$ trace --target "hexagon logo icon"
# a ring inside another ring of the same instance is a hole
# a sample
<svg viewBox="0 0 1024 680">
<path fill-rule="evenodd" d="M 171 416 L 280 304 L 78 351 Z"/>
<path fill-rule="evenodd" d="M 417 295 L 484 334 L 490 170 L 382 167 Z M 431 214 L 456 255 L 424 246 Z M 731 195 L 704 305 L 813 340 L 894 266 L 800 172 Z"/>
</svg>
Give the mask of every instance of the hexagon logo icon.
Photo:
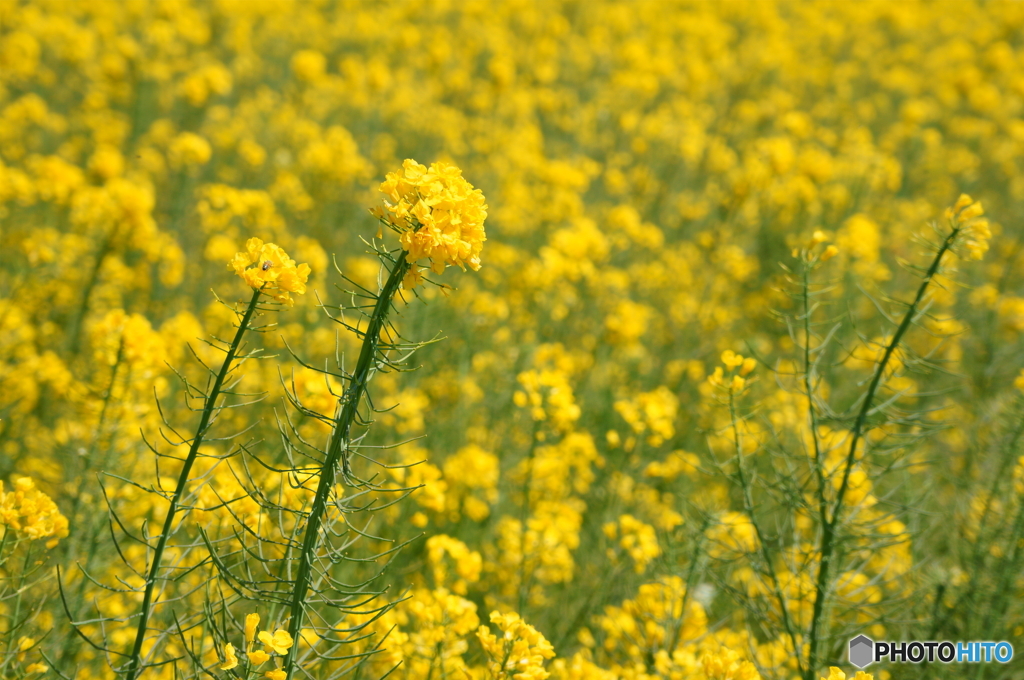
<svg viewBox="0 0 1024 680">
<path fill-rule="evenodd" d="M 849 662 L 858 668 L 863 668 L 872 663 L 873 659 L 873 648 L 874 644 L 872 640 L 864 635 L 859 635 L 849 641 Z"/>
</svg>

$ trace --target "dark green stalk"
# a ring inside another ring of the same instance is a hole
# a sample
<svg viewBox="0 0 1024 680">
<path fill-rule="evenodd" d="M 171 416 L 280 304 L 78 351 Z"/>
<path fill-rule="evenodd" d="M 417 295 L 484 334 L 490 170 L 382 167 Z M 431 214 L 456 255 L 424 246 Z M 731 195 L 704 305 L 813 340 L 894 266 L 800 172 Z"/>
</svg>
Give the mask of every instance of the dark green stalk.
<svg viewBox="0 0 1024 680">
<path fill-rule="evenodd" d="M 960 227 L 954 227 L 941 246 L 925 275 L 912 302 L 877 365 L 852 429 L 850 446 L 846 458 L 843 476 L 831 518 L 825 517 L 822 531 L 820 564 L 815 587 L 816 592 L 809 638 L 809 662 L 804 674 L 805 680 L 814 680 L 815 671 L 819 664 L 823 615 L 833 557 L 837 543 L 837 529 L 842 516 L 844 498 L 849 486 L 849 480 L 855 460 L 857 446 L 863 435 L 866 422 L 883 375 L 891 358 L 914 318 L 928 286 L 938 270 L 944 255 L 952 246 L 960 231 Z"/>
<path fill-rule="evenodd" d="M 347 479 L 351 473 L 349 455 L 350 433 L 366 390 L 370 372 L 375 366 L 380 336 L 393 300 L 404 277 L 411 266 L 403 250 L 378 296 L 363 338 L 362 346 L 352 378 L 340 400 L 342 408 L 329 443 L 326 459 L 321 470 L 319 483 L 307 521 L 297 570 L 292 592 L 288 632 L 295 642 L 284 660 L 285 680 L 290 680 L 294 671 L 306 597 L 310 583 L 312 564 L 318 543 L 320 530 L 331 490 L 334 484 L 337 466 L 341 462 L 343 478 Z"/>
<path fill-rule="evenodd" d="M 207 396 L 201 418 L 183 465 L 171 503 L 164 522 L 162 532 L 155 549 L 147 581 L 135 640 L 127 668 L 126 680 L 135 680 L 141 672 L 140 665 L 143 645 L 152 608 L 152 601 L 159 570 L 162 565 L 162 558 L 170 536 L 175 516 L 185 490 L 191 470 L 196 459 L 213 415 L 217 409 L 216 404 L 232 364 L 237 354 L 243 336 L 256 309 L 261 291 L 255 290 L 237 330 L 220 370 L 210 391 Z"/>
</svg>

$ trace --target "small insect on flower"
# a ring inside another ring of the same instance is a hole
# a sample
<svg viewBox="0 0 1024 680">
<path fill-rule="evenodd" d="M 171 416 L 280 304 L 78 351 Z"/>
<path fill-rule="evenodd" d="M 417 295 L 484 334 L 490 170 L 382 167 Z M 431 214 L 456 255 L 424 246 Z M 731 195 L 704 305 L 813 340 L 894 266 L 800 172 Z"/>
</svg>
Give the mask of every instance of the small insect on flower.
<svg viewBox="0 0 1024 680">
<path fill-rule="evenodd" d="M 289 305 L 293 304 L 290 293 L 304 294 L 311 267 L 307 264 L 297 265 L 280 247 L 272 243 L 264 243 L 260 238 L 251 238 L 246 243 L 246 250 L 236 254 L 228 264 L 228 268 L 234 270 L 252 289 L 260 291 L 279 302 Z"/>
</svg>

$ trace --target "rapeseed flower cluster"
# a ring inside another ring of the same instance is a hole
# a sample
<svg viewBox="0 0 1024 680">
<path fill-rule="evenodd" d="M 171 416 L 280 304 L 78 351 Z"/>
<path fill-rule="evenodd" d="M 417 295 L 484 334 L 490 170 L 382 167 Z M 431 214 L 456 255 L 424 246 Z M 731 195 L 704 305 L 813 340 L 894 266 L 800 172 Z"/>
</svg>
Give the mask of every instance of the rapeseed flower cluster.
<svg viewBox="0 0 1024 680">
<path fill-rule="evenodd" d="M 709 385 L 723 389 L 731 393 L 743 392 L 747 384 L 747 377 L 756 367 L 756 360 L 751 357 L 744 357 L 729 350 L 725 350 L 720 357 L 725 370 L 731 371 L 731 377 L 727 380 L 722 366 L 717 366 L 712 374 L 708 378 Z"/>
<path fill-rule="evenodd" d="M 46 545 L 49 549 L 55 547 L 60 539 L 68 536 L 69 528 L 68 521 L 50 497 L 38 489 L 31 478 L 21 477 L 16 480 L 9 491 L 4 491 L 4 483 L 0 480 L 0 526 L 3 526 L 5 539 L 9 532 L 30 539 L 50 538 Z"/>
<path fill-rule="evenodd" d="M 311 271 L 308 264 L 297 265 L 280 247 L 272 243 L 264 243 L 261 239 L 253 237 L 246 242 L 246 250 L 235 255 L 227 265 L 254 290 L 264 292 L 273 299 L 288 305 L 295 304 L 289 293 L 305 294 L 306 284 Z"/>
<path fill-rule="evenodd" d="M 643 573 L 650 562 L 662 553 L 656 537 L 654 527 L 641 522 L 631 515 L 625 514 L 620 516 L 617 523 L 609 523 L 604 526 L 603 530 L 607 538 L 613 541 L 617 539 L 620 547 L 629 555 L 634 564 L 634 568 L 637 573 Z M 610 550 L 610 558 L 615 559 L 615 551 Z"/>
<path fill-rule="evenodd" d="M 481 268 L 480 255 L 485 239 L 484 224 L 487 214 L 483 193 L 463 179 L 460 168 L 444 162 L 433 163 L 428 168 L 410 159 L 405 159 L 402 172 L 391 172 L 380 186 L 380 190 L 387 198 L 383 209 L 374 209 L 373 214 L 398 232 L 401 245 L 414 265 L 403 283 L 410 289 L 423 279 L 416 263 L 424 258 L 430 261 L 430 269 L 436 274 L 442 273 L 447 266 L 469 267 L 474 270 Z"/>
<path fill-rule="evenodd" d="M 260 620 L 259 614 L 251 613 L 246 616 L 244 624 L 244 645 L 242 649 L 249 668 L 254 669 L 270 660 L 273 655 L 284 655 L 292 648 L 294 641 L 286 630 L 278 628 L 273 634 L 266 630 L 258 631 Z M 230 643 L 226 643 L 223 648 L 224 659 L 220 666 L 220 670 L 231 670 L 239 666 L 239 660 L 234 646 Z M 280 680 L 285 677 L 285 672 L 277 668 L 265 672 L 263 677 L 273 680 Z M 262 646 L 258 648 L 257 643 Z"/>
<path fill-rule="evenodd" d="M 989 221 L 983 217 L 984 212 L 981 203 L 974 200 L 966 194 L 962 194 L 955 204 L 946 210 L 945 215 L 951 227 L 957 229 L 961 247 L 969 260 L 981 260 L 989 248 L 989 240 L 992 236 Z"/>
<path fill-rule="evenodd" d="M 756 668 L 750 661 L 743 660 L 735 651 L 723 649 L 717 654 L 706 653 L 701 660 L 707 680 L 760 680 L 761 677 Z"/>
<path fill-rule="evenodd" d="M 534 627 L 526 623 L 515 613 L 502 614 L 494 610 L 490 616 L 490 621 L 497 629 L 500 635 L 496 635 L 486 626 L 482 626 L 478 629 L 477 634 L 484 651 L 490 660 L 490 669 L 491 677 L 503 680 L 543 680 L 551 676 L 544 668 L 545 661 L 555 656 L 552 646 Z"/>
</svg>

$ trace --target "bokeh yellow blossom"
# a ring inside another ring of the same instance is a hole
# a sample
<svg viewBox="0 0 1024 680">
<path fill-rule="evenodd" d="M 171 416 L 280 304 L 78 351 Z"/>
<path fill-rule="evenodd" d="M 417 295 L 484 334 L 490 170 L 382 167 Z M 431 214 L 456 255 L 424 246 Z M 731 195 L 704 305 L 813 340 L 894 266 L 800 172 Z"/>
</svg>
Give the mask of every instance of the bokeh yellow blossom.
<svg viewBox="0 0 1024 680">
<path fill-rule="evenodd" d="M 585 4 L 512 0 L 417 3 L 155 0 L 0 0 L 0 527 L 0 611 L 6 676 L 111 677 L 149 590 L 152 596 L 137 650 L 139 677 L 220 675 L 338 677 L 360 663 L 363 676 L 410 680 L 550 674 L 559 680 L 674 680 L 737 676 L 771 680 L 825 677 L 845 634 L 1024 637 L 1024 584 L 1020 583 L 1024 300 L 1024 4 L 1010 0 L 715 3 L 593 0 Z M 259 305 L 230 365 L 167 533 L 154 524 L 168 506 L 200 404 L 240 318 L 219 300 L 226 262 L 262 302 L 301 303 L 285 317 L 268 319 Z M 501 668 L 509 622 L 489 625 L 497 658 L 481 652 L 478 611 L 516 612 L 563 657 L 548 659 L 527 641 L 520 668 Z M 323 486 L 324 526 L 302 547 L 327 451 L 342 455 L 343 483 Z M 396 259 L 416 305 L 375 305 Z M 308 596 L 282 601 L 302 553 L 312 558 Z M 452 288 L 421 285 L 452 265 L 479 271 Z M 349 401 L 360 357 L 366 399 Z M 140 576 L 166 540 L 154 580 Z M 365 342 L 375 311 L 380 343 Z M 347 408 L 353 431 L 334 428 Z M 952 236 L 945 260 L 930 260 Z"/>
</svg>

